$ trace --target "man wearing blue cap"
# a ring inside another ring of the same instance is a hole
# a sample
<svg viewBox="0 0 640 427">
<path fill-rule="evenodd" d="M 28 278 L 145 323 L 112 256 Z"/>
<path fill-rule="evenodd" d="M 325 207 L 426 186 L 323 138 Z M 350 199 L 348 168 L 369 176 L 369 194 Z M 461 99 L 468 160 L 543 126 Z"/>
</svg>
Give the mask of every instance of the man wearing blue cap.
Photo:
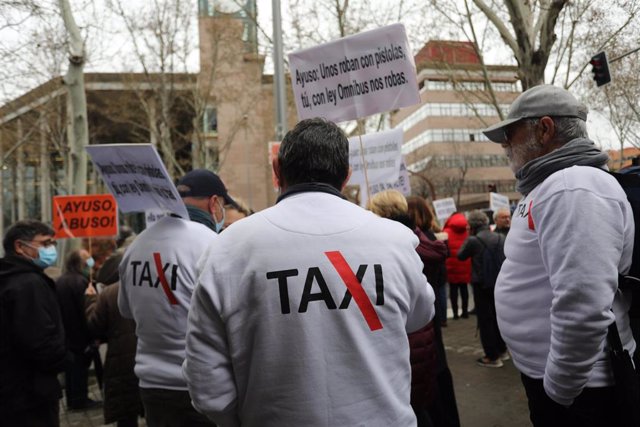
<svg viewBox="0 0 640 427">
<path fill-rule="evenodd" d="M 633 214 L 624 192 L 615 179 L 604 171 L 608 157 L 589 140 L 586 129 L 587 109 L 568 91 L 548 84 L 528 89 L 513 102 L 507 119 L 486 129 L 484 133 L 490 140 L 502 144 L 517 179 L 517 189 L 524 195 L 513 215 L 511 228 L 505 243 L 506 258 L 496 284 L 495 299 L 499 328 L 522 378 L 529 402 L 530 416 L 534 426 L 582 426 L 622 425 L 616 407 L 615 385 L 606 347 L 608 326 L 615 321 L 624 347 L 633 355 L 635 344 L 631 333 L 627 311 L 629 300 L 618 288 L 618 275 L 626 272 L 631 264 L 634 234 Z"/>
</svg>

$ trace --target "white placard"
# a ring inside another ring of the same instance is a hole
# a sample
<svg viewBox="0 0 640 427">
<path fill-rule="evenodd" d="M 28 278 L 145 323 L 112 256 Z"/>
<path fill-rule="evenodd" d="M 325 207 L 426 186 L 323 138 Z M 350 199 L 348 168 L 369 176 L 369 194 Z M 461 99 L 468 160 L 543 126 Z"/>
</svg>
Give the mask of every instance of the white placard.
<svg viewBox="0 0 640 427">
<path fill-rule="evenodd" d="M 509 209 L 510 205 L 508 196 L 493 192 L 490 192 L 490 209 L 495 212 L 497 210 L 501 208 L 505 208 Z"/>
<path fill-rule="evenodd" d="M 366 169 L 368 180 L 370 185 L 382 182 L 394 182 L 398 180 L 400 165 L 402 161 L 401 149 L 403 134 L 402 129 L 398 128 L 392 130 L 366 135 L 359 137 L 353 137 L 349 139 L 349 163 L 352 169 L 352 174 L 349 183 L 350 185 L 359 184 L 365 184 L 365 179 L 363 156 L 366 161 Z M 360 139 L 361 139 L 363 152 L 361 152 L 361 148 Z"/>
<path fill-rule="evenodd" d="M 436 212 L 436 216 L 440 224 L 445 224 L 444 223 L 452 214 L 456 212 L 456 207 L 455 202 L 453 198 L 445 198 L 433 201 L 433 206 Z"/>
<path fill-rule="evenodd" d="M 411 194 L 411 190 L 409 176 L 403 159 L 400 165 L 400 169 L 398 179 L 394 181 L 376 183 L 370 186 L 370 194 L 372 195 L 387 190 L 395 190 L 400 191 L 403 195 L 407 196 Z M 368 196 L 366 189 L 366 185 L 364 183 L 358 184 L 360 187 L 360 206 L 366 207 Z"/>
<path fill-rule="evenodd" d="M 402 160 L 401 149 L 403 134 L 400 128 L 388 131 L 361 136 L 363 148 L 370 194 L 372 194 L 389 189 L 403 190 L 406 182 L 400 177 L 404 165 Z M 347 185 L 356 185 L 360 187 L 360 205 L 365 207 L 368 199 L 362 152 L 360 142 L 360 137 L 349 138 L 349 163 L 353 173 Z"/>
<path fill-rule="evenodd" d="M 172 212 L 184 218 L 188 218 L 187 210 L 155 148 L 150 144 L 102 144 L 86 146 L 86 149 L 93 163 L 117 201 L 120 212 L 143 212 L 149 210 L 158 210 Z"/>
<path fill-rule="evenodd" d="M 420 103 L 420 98 L 414 61 L 403 24 L 394 24 L 382 28 L 347 37 L 328 43 L 289 54 L 290 75 L 299 119 L 322 117 L 335 122 L 351 120 Z"/>
<path fill-rule="evenodd" d="M 146 228 L 149 228 L 161 219 L 168 215 L 166 211 L 154 209 L 150 209 L 145 211 L 145 218 Z"/>
</svg>

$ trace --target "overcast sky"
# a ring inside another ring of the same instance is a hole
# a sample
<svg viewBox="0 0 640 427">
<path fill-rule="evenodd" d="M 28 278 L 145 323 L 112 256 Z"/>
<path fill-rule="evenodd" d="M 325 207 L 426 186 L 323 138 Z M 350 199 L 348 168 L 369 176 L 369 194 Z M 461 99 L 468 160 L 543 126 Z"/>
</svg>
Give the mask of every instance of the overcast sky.
<svg viewBox="0 0 640 427">
<path fill-rule="evenodd" d="M 89 72 L 130 71 L 141 71 L 138 61 L 134 58 L 131 38 L 120 20 L 107 11 L 106 2 L 111 0 L 70 0 L 77 22 L 86 37 L 89 55 L 85 70 Z M 6 100 L 19 95 L 50 78 L 52 74 L 64 73 L 67 67 L 64 54 L 56 54 L 52 50 L 42 49 L 34 46 L 29 49 L 29 54 L 38 56 L 37 63 L 42 64 L 53 62 L 60 65 L 43 70 L 43 66 L 37 67 L 35 72 L 18 68 L 15 73 L 0 78 L 0 99 Z M 53 14 L 46 24 L 51 28 L 42 28 L 42 22 L 37 20 L 28 20 L 13 28 L 0 30 L 0 47 L 5 49 L 26 44 L 34 31 L 49 33 L 62 29 L 61 19 Z M 589 133 L 594 140 L 605 149 L 618 148 L 615 136 L 606 119 L 597 113 L 591 112 L 588 122 Z M 197 44 L 197 0 L 192 0 L 192 18 L 187 36 L 193 49 L 186 62 L 185 68 L 179 71 L 197 72 L 199 67 Z M 258 21 L 265 32 L 271 37 L 272 0 L 258 0 Z M 419 31 L 409 32 L 415 49 L 429 39 L 429 31 L 441 38 L 455 39 L 455 31 L 436 31 L 432 28 Z M 487 54 L 490 63 L 515 64 L 508 50 L 498 46 Z M 122 3 L 127 13 L 133 13 L 143 5 L 148 7 L 152 4 L 152 0 L 123 0 Z M 291 2 L 282 0 L 282 11 L 286 38 L 291 42 L 291 31 L 286 31 L 290 19 L 289 8 Z M 386 12 L 385 6 L 389 4 L 388 0 L 368 0 L 369 10 L 374 14 L 378 11 Z M 22 54 L 19 58 L 3 59 L 2 68 L 10 70 L 14 64 L 26 56 Z M 261 51 L 271 56 L 271 51 L 263 39 Z M 272 72 L 272 61 L 268 58 L 266 72 Z M 404 22 L 408 28 L 412 28 L 412 22 Z M 51 2 L 52 11 L 57 2 Z M 376 21 L 383 17 L 374 17 Z"/>
</svg>

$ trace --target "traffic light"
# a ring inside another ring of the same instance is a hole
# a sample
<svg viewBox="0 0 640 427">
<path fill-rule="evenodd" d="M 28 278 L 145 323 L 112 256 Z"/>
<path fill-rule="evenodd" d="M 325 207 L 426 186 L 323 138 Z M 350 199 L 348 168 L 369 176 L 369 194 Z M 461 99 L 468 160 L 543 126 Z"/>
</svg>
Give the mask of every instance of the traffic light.
<svg viewBox="0 0 640 427">
<path fill-rule="evenodd" d="M 590 63 L 593 66 L 592 71 L 594 74 L 594 79 L 599 87 L 608 83 L 612 80 L 611 79 L 606 53 L 604 51 L 597 54 L 591 58 Z"/>
</svg>

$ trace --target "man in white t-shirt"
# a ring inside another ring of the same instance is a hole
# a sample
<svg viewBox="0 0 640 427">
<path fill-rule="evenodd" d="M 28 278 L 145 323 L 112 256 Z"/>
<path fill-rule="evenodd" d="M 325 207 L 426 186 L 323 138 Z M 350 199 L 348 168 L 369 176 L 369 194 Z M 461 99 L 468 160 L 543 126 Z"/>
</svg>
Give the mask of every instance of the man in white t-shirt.
<svg viewBox="0 0 640 427">
<path fill-rule="evenodd" d="M 406 333 L 415 331 L 428 324 L 434 313 L 434 295 L 422 272 L 422 264 L 415 250 L 418 240 L 411 230 L 399 223 L 381 218 L 347 201 L 340 192 L 349 178 L 348 141 L 343 131 L 334 124 L 320 119 L 309 119 L 301 122 L 285 136 L 273 166 L 282 191 L 275 206 L 250 216 L 227 229 L 201 260 L 201 272 L 190 312 L 187 339 L 187 355 L 183 369 L 195 407 L 221 426 L 265 427 L 312 426 L 416 426 L 416 419 L 410 404 L 410 374 L 409 347 Z"/>
<path fill-rule="evenodd" d="M 623 425 L 617 417 L 615 385 L 609 360 L 607 338 L 608 325 L 616 322 L 623 345 L 632 355 L 635 348 L 627 314 L 629 299 L 618 287 L 618 275 L 628 272 L 633 249 L 634 227 L 633 214 L 624 192 L 614 177 L 605 172 L 608 156 L 599 150 L 587 136 L 586 125 L 587 109 L 566 90 L 549 85 L 540 85 L 523 92 L 511 105 L 508 118 L 484 131 L 489 139 L 502 144 L 518 181 L 517 188 L 524 196 L 515 210 L 505 245 L 505 259 L 495 288 L 495 299 L 499 328 L 522 378 L 529 401 L 530 417 L 535 426 L 585 426 Z"/>
</svg>

